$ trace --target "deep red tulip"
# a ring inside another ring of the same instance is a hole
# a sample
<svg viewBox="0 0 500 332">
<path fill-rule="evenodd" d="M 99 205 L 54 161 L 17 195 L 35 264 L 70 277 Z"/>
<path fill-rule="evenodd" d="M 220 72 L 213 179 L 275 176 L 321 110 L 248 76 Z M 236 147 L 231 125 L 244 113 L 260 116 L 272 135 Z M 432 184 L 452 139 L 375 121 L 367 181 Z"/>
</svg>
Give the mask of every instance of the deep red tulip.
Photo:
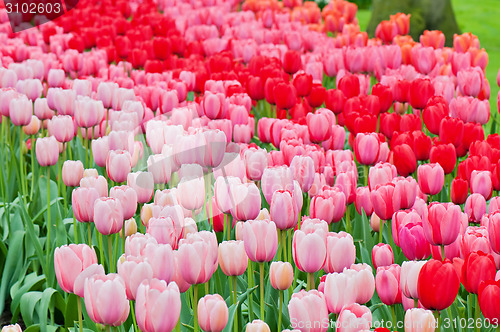
<svg viewBox="0 0 500 332">
<path fill-rule="evenodd" d="M 274 100 L 278 108 L 283 109 L 290 109 L 296 104 L 297 100 L 296 91 L 293 85 L 289 83 L 281 82 L 276 85 L 273 90 Z"/>
<path fill-rule="evenodd" d="M 302 64 L 301 55 L 298 51 L 289 50 L 284 54 L 283 59 L 283 69 L 286 73 L 290 74 L 294 74 L 302 68 Z"/>
<path fill-rule="evenodd" d="M 397 146 L 393 148 L 393 162 L 396 167 L 399 175 L 406 177 L 415 171 L 417 167 L 417 162 L 415 154 L 410 146 L 406 144 L 402 144 Z"/>
<path fill-rule="evenodd" d="M 384 134 L 388 139 L 392 139 L 394 131 L 395 132 L 399 132 L 400 126 L 401 117 L 402 116 L 397 113 L 382 113 L 380 116 L 380 132 Z"/>
<path fill-rule="evenodd" d="M 456 156 L 456 152 L 455 148 L 453 144 L 449 143 L 450 144 L 441 144 L 433 146 L 430 150 L 430 163 L 439 163 L 442 167 L 445 173 L 448 174 L 452 172 L 455 167 L 457 157 Z"/>
<path fill-rule="evenodd" d="M 459 178 L 454 178 L 451 183 L 451 187 L 450 198 L 453 203 L 459 205 L 464 204 L 467 198 L 469 191 L 469 186 L 467 181 L 463 179 Z"/>
<path fill-rule="evenodd" d="M 310 94 L 313 84 L 313 77 L 310 75 L 306 73 L 301 73 L 296 75 L 295 75 L 293 79 L 293 84 L 296 89 L 298 97 L 304 97 Z"/>
<path fill-rule="evenodd" d="M 473 252 L 469 253 L 465 259 L 464 263 L 461 270 L 461 281 L 465 288 L 469 293 L 477 294 L 478 292 L 479 286 L 482 281 L 495 280 L 496 268 L 494 259 L 491 254 L 487 254 L 480 251 L 478 252 Z"/>
<path fill-rule="evenodd" d="M 325 106 L 336 114 L 342 113 L 344 109 L 344 105 L 346 101 L 346 98 L 342 90 L 335 89 L 331 89 L 326 92 L 325 101 Z"/>
<path fill-rule="evenodd" d="M 421 161 L 425 161 L 429 159 L 429 155 L 432 144 L 432 142 L 431 138 L 421 131 L 415 131 L 412 133 L 413 139 L 413 149 L 417 160 Z"/>
<path fill-rule="evenodd" d="M 393 97 L 392 93 L 391 88 L 379 83 L 376 83 L 372 88 L 372 92 L 371 90 L 372 95 L 374 95 L 379 97 L 380 107 L 380 112 L 384 113 L 385 112 L 389 110 L 393 103 Z"/>
<path fill-rule="evenodd" d="M 352 97 L 357 96 L 360 94 L 360 84 L 359 79 L 357 76 L 353 75 L 346 75 L 340 79 L 338 85 L 339 90 L 341 90 L 348 99 Z"/>
<path fill-rule="evenodd" d="M 424 307 L 431 310 L 442 310 L 448 308 L 453 302 L 457 296 L 460 285 L 459 277 L 452 263 L 448 260 L 442 261 L 432 259 L 424 264 L 419 274 L 417 286 L 417 291 L 419 296 L 419 300 Z"/>
<path fill-rule="evenodd" d="M 434 87 L 430 80 L 426 79 L 419 78 L 412 81 L 410 85 L 409 94 L 410 103 L 413 108 L 420 109 L 424 109 L 426 106 L 429 100 L 434 94 Z"/>
<path fill-rule="evenodd" d="M 326 88 L 324 87 L 319 83 L 317 84 L 313 84 L 310 94 L 307 96 L 307 100 L 310 106 L 314 108 L 320 107 L 324 102 L 326 97 Z"/>
<path fill-rule="evenodd" d="M 435 97 L 430 99 L 427 106 L 424 109 L 422 113 L 423 122 L 427 128 L 432 134 L 439 135 L 440 125 L 443 118 L 449 114 L 449 110 L 447 102 L 441 97 Z"/>
<path fill-rule="evenodd" d="M 440 126 L 439 137 L 442 142 L 446 144 L 451 143 L 456 147 L 460 146 L 462 142 L 463 136 L 464 126 L 464 122 L 459 119 L 453 118 L 446 116 L 441 122 Z"/>
<path fill-rule="evenodd" d="M 497 324 L 500 320 L 500 280 L 496 281 L 492 280 L 488 280 L 483 283 L 481 283 L 478 290 L 479 304 L 481 311 L 486 319 L 490 321 L 493 324 Z"/>
</svg>

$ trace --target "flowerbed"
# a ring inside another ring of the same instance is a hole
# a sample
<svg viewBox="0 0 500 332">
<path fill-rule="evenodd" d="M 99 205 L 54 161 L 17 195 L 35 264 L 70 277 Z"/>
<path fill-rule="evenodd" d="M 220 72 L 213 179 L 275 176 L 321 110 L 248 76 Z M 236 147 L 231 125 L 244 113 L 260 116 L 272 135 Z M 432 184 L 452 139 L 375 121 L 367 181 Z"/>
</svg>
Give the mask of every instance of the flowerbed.
<svg viewBox="0 0 500 332">
<path fill-rule="evenodd" d="M 320 10 L 314 2 L 288 1 L 158 1 L 85 1 L 55 21 L 13 34 L 5 9 L 0 9 L 0 74 L 1 148 L 1 256 L 0 311 L 11 310 L 13 324 L 21 318 L 29 331 L 116 329 L 130 331 L 280 331 L 284 330 L 317 331 L 449 331 L 498 329 L 500 284 L 496 277 L 500 262 L 500 169 L 500 138 L 490 120 L 490 86 L 484 75 L 489 56 L 472 33 L 454 36 L 453 48 L 446 48 L 441 31 L 426 31 L 417 43 L 409 37 L 409 15 L 397 14 L 380 24 L 373 40 L 358 28 L 355 4 L 337 0 Z"/>
</svg>

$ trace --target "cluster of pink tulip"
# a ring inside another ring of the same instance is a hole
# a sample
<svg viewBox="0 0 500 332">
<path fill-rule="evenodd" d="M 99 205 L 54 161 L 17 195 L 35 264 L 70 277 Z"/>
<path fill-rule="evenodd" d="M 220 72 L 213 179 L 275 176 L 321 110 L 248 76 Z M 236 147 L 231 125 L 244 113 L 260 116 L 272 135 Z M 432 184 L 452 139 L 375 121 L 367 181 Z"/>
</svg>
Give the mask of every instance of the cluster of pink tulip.
<svg viewBox="0 0 500 332">
<path fill-rule="evenodd" d="M 119 326 L 132 319 L 134 327 L 146 331 L 171 331 L 183 327 L 219 332 L 231 325 L 235 331 L 278 331 L 290 327 L 302 331 L 327 331 L 333 317 L 337 331 L 369 331 L 377 318 L 367 305 L 387 305 L 396 324 L 398 307 L 405 308 L 405 331 L 438 330 L 432 311 L 453 317 L 451 306 L 458 310 L 469 292 L 476 301 L 475 317 L 498 325 L 500 284 L 500 199 L 493 194 L 500 189 L 500 135 L 485 136 L 483 127 L 490 119 L 490 88 L 484 73 L 489 58 L 471 33 L 453 37 L 453 48 L 444 47 L 444 33 L 427 30 L 417 43 L 408 36 L 410 15 L 398 14 L 378 26 L 375 38 L 369 39 L 356 22 L 356 6 L 342 0 L 334 0 L 321 11 L 313 1 L 246 1 L 239 10 L 238 1 L 158 1 L 80 2 L 79 6 L 53 22 L 13 34 L 4 9 L 0 9 L 0 109 L 2 116 L 2 141 L 16 159 L 14 147 L 18 138 L 18 192 L 24 204 L 33 200 L 37 166 L 46 167 L 47 199 L 44 273 L 53 265 L 60 289 L 84 299 L 77 301 L 80 332 L 83 327 L 82 314 L 99 325 Z M 63 216 L 73 218 L 71 244 L 56 247 L 50 231 L 62 222 L 52 216 L 51 177 L 57 180 L 57 193 L 64 203 Z M 31 186 L 24 160 L 31 155 Z M 275 303 L 279 307 L 277 320 L 268 314 Z M 18 135 L 11 135 L 12 126 L 18 127 Z M 70 212 L 68 188 L 72 188 Z"/>
</svg>

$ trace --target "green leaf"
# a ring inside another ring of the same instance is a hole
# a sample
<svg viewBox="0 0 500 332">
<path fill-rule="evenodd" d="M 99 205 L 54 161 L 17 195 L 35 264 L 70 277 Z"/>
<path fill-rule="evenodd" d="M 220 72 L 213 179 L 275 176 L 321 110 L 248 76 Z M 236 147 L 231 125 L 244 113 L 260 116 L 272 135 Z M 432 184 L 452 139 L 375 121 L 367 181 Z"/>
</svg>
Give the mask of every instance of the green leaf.
<svg viewBox="0 0 500 332">
<path fill-rule="evenodd" d="M 36 291 L 30 292 L 24 294 L 21 298 L 20 305 L 21 313 L 23 320 L 27 326 L 32 325 L 34 320 L 34 311 L 35 307 L 42 297 L 42 292 Z"/>
<path fill-rule="evenodd" d="M 20 278 L 15 273 L 19 265 L 19 261 L 22 261 L 22 256 L 23 242 L 25 234 L 25 231 L 16 231 L 15 233 L 11 234 L 12 236 L 9 242 L 9 249 L 5 263 L 4 269 L 2 273 L 2 277 L 0 287 L 0 313 L 2 313 L 4 309 L 7 292 L 13 282 Z"/>
<path fill-rule="evenodd" d="M 41 331 L 44 332 L 49 331 L 46 329 L 47 325 L 47 321 L 50 314 L 50 307 L 51 305 L 59 309 L 63 314 L 65 311 L 65 302 L 60 293 L 56 289 L 52 288 L 46 288 L 43 292 L 39 307 L 40 317 Z"/>
<path fill-rule="evenodd" d="M 45 281 L 45 275 L 38 276 L 34 274 L 36 273 L 31 273 L 25 278 L 23 286 L 21 287 L 15 292 L 11 288 L 11 294 L 12 302 L 10 307 L 12 312 L 13 318 L 17 318 L 20 310 L 20 305 L 21 297 L 26 293 L 33 290 L 38 289 L 42 286 Z"/>
</svg>

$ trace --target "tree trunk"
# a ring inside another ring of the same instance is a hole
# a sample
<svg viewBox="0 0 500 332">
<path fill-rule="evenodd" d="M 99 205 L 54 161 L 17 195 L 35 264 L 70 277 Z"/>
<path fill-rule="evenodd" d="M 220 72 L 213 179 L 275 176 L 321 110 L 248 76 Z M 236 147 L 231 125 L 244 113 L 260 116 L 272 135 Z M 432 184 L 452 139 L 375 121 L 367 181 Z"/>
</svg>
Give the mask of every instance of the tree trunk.
<svg viewBox="0 0 500 332">
<path fill-rule="evenodd" d="M 420 35 L 426 30 L 440 30 L 445 34 L 447 46 L 451 46 L 453 42 L 453 34 L 460 33 L 452 7 L 451 0 L 373 0 L 372 7 L 372 15 L 367 28 L 367 31 L 370 36 L 374 36 L 375 30 L 380 21 L 389 19 L 389 16 L 401 12 L 411 14 L 410 23 L 410 34 L 416 42 Z"/>
</svg>

